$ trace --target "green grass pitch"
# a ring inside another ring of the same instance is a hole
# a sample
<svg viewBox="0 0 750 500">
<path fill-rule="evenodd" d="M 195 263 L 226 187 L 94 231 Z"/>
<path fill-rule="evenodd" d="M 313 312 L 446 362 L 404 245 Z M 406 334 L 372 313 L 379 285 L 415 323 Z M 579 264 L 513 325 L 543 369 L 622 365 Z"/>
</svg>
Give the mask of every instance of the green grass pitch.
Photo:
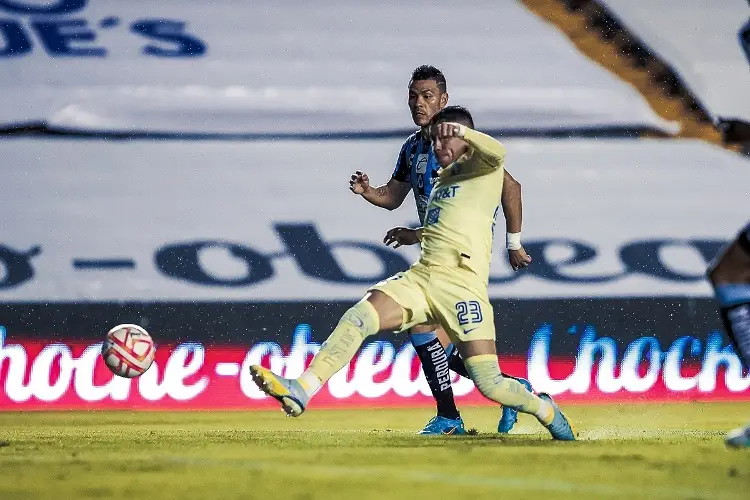
<svg viewBox="0 0 750 500">
<path fill-rule="evenodd" d="M 0 499 L 87 499 L 91 498 L 154 499 L 283 499 L 287 500 L 340 499 L 372 500 L 399 499 L 592 499 L 750 499 L 750 450 L 727 450 L 722 443 L 726 431 L 750 419 L 750 403 L 563 406 L 580 431 L 579 443 L 553 442 L 534 420 L 523 415 L 512 436 L 500 436 L 493 432 L 499 411 L 494 408 L 463 408 L 466 425 L 477 429 L 478 435 L 455 437 L 417 437 L 413 432 L 433 414 L 429 409 L 361 410 L 313 410 L 297 419 L 286 418 L 279 412 L 86 412 L 0 413 Z"/>
</svg>

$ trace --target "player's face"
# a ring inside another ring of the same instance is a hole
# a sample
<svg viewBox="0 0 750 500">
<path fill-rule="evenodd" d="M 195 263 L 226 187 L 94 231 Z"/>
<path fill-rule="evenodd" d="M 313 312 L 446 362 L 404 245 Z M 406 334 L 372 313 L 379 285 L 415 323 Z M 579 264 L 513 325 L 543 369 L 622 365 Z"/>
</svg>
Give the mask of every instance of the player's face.
<svg viewBox="0 0 750 500">
<path fill-rule="evenodd" d="M 441 139 L 433 135 L 432 139 L 433 143 L 433 147 L 436 159 L 441 167 L 446 167 L 460 158 L 468 149 L 468 144 L 462 139 L 455 137 L 445 137 Z"/>
<path fill-rule="evenodd" d="M 408 105 L 415 125 L 422 127 L 427 125 L 435 114 L 447 104 L 448 97 L 446 93 L 441 93 L 435 79 L 412 81 L 409 87 Z"/>
</svg>

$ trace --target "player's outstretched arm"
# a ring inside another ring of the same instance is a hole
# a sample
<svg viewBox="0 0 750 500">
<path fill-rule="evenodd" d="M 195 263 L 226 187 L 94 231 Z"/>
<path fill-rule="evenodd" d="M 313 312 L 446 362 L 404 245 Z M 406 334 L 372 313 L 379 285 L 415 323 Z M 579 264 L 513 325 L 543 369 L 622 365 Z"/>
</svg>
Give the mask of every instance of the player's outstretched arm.
<svg viewBox="0 0 750 500">
<path fill-rule="evenodd" d="M 399 181 L 393 177 L 386 184 L 376 187 L 370 186 L 368 175 L 361 171 L 357 171 L 351 176 L 350 183 L 350 190 L 354 193 L 360 195 L 373 205 L 390 210 L 400 207 L 411 189 L 410 183 Z"/>
<path fill-rule="evenodd" d="M 515 270 L 526 267 L 531 263 L 532 259 L 526 253 L 521 244 L 522 214 L 522 205 L 521 184 L 506 170 L 504 173 L 504 181 L 501 196 L 501 203 L 506 221 L 506 248 L 508 251 L 508 258 L 512 268 Z"/>
<path fill-rule="evenodd" d="M 462 124 L 447 122 L 442 122 L 432 126 L 432 135 L 438 139 L 446 137 L 458 137 L 468 143 L 480 156 L 484 157 L 490 167 L 494 169 L 502 167 L 506 151 L 504 146 L 498 141 L 490 136 L 472 129 Z"/>
<path fill-rule="evenodd" d="M 503 186 L 501 196 L 501 203 L 506 223 L 506 232 L 511 233 L 520 233 L 522 229 L 522 203 L 521 184 L 505 169 Z"/>
<path fill-rule="evenodd" d="M 506 151 L 505 147 L 499 141 L 488 135 L 466 127 L 465 128 L 463 139 L 471 145 L 481 156 L 485 157 L 492 166 L 496 168 L 502 166 Z"/>
</svg>

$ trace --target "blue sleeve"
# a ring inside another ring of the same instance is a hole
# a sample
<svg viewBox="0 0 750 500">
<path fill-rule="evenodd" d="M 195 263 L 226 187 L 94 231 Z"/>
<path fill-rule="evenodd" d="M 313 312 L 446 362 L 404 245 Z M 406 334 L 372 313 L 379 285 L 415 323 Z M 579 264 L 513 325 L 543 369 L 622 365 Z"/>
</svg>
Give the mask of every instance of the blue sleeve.
<svg viewBox="0 0 750 500">
<path fill-rule="evenodd" d="M 411 174 L 408 159 L 408 153 L 410 141 L 408 139 L 402 146 L 397 160 L 395 169 L 392 176 L 396 180 L 402 182 L 411 182 Z"/>
</svg>

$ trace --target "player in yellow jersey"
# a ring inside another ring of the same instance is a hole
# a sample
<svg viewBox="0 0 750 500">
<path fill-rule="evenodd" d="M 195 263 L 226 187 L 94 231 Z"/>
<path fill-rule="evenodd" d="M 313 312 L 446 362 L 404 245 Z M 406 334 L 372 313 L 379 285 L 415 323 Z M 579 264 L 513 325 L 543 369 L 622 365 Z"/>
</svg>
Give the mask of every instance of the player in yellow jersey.
<svg viewBox="0 0 750 500">
<path fill-rule="evenodd" d="M 376 187 L 370 186 L 368 175 L 359 170 L 350 178 L 350 190 L 376 206 L 392 210 L 402 205 L 410 190 L 413 194 L 420 223 L 424 222 L 428 201 L 440 167 L 435 156 L 429 131 L 432 117 L 449 103 L 446 76 L 436 67 L 422 64 L 412 72 L 408 88 L 408 105 L 414 124 L 420 128 L 410 135 L 402 145 L 393 174 L 386 184 Z M 437 412 L 418 433 L 422 435 L 465 434 L 465 425 L 455 402 L 449 369 L 465 377 L 469 377 L 460 355 L 439 325 L 418 325 L 411 328 L 407 333 L 422 366 L 422 370 L 436 404 Z M 521 245 L 522 207 L 521 186 L 506 169 L 500 201 L 506 222 L 507 255 L 511 267 L 515 270 L 527 267 L 532 261 Z M 497 428 L 500 433 L 509 433 L 517 421 L 517 410 L 503 406 Z M 400 246 L 392 237 L 403 230 L 399 227 L 388 232 L 385 242 Z M 516 378 L 530 390 L 531 386 L 527 379 Z"/>
<path fill-rule="evenodd" d="M 488 298 L 487 288 L 495 217 L 503 182 L 505 149 L 498 141 L 473 129 L 473 118 L 465 108 L 449 105 L 433 117 L 431 130 L 435 154 L 441 167 L 429 200 L 423 228 L 402 229 L 389 238 L 400 244 L 421 244 L 421 258 L 409 269 L 370 288 L 364 298 L 345 313 L 306 371 L 298 379 L 285 379 L 258 365 L 251 366 L 250 371 L 254 381 L 263 392 L 277 399 L 288 416 L 300 416 L 310 399 L 319 388 L 350 361 L 366 338 L 381 331 L 393 330 L 404 331 L 418 324 L 440 323 L 459 350 L 471 378 L 481 393 L 488 399 L 533 415 L 559 440 L 575 440 L 575 432 L 566 417 L 547 394 L 535 395 L 514 379 L 502 376 L 497 359 L 493 310 Z"/>
</svg>

